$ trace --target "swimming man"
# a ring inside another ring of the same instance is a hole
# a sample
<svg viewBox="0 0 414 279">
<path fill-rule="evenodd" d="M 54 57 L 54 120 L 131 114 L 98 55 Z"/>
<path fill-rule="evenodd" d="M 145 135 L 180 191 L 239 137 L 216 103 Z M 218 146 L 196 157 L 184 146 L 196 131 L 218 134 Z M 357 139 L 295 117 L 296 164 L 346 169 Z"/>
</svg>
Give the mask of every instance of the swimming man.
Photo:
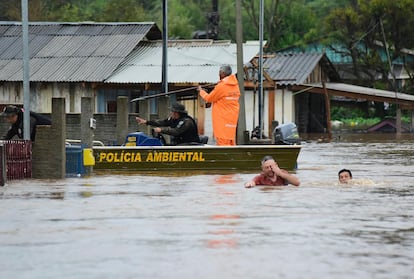
<svg viewBox="0 0 414 279">
<path fill-rule="evenodd" d="M 298 178 L 285 170 L 280 169 L 276 161 L 270 156 L 265 156 L 261 162 L 262 169 L 262 173 L 253 178 L 253 180 L 245 184 L 245 188 L 251 188 L 255 186 L 284 186 L 290 184 L 295 186 L 299 186 L 300 182 Z"/>
<path fill-rule="evenodd" d="M 338 177 L 341 184 L 347 184 L 351 179 L 352 181 L 352 174 L 350 170 L 346 169 L 343 169 L 338 172 Z"/>
</svg>

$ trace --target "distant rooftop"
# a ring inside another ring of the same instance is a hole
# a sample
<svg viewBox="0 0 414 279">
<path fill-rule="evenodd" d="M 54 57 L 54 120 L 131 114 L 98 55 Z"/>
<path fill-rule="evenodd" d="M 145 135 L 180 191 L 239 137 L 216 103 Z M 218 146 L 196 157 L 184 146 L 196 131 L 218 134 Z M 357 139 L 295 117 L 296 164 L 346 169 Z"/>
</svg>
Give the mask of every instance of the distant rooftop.
<svg viewBox="0 0 414 279">
<path fill-rule="evenodd" d="M 339 80 L 339 77 L 334 68 L 324 53 L 276 53 L 273 57 L 265 58 L 264 67 L 268 75 L 279 85 L 293 85 L 305 83 L 319 63 L 324 63 L 329 76 L 332 80 Z"/>
<path fill-rule="evenodd" d="M 175 40 L 169 41 L 168 54 L 168 81 L 171 83 L 213 83 L 218 81 L 219 77 L 218 75 L 219 67 L 224 64 L 229 64 L 233 69 L 234 74 L 237 70 L 236 45 L 228 41 L 198 40 Z M 142 41 L 119 68 L 106 82 L 111 83 L 161 83 L 162 47 L 161 41 Z M 243 52 L 244 56 L 243 59 L 244 63 L 249 62 L 259 51 L 259 41 L 249 41 L 244 44 Z"/>
<path fill-rule="evenodd" d="M 161 32 L 154 22 L 143 22 L 137 23 L 87 22 L 73 23 L 67 22 L 63 23 L 53 22 L 31 22 L 29 26 L 30 42 L 30 81 L 65 82 L 101 82 L 108 78 L 135 47 L 143 40 L 157 40 L 161 38 Z M 22 81 L 22 27 L 20 22 L 0 22 L 0 81 Z"/>
<path fill-rule="evenodd" d="M 301 52 L 310 53 L 325 53 L 330 61 L 334 64 L 352 64 L 352 59 L 350 55 L 348 55 L 349 51 L 344 44 L 336 43 L 330 44 L 326 44 L 319 42 L 312 42 L 302 46 L 296 45 L 291 46 L 278 50 L 277 53 L 303 53 Z M 381 41 L 375 41 L 374 43 L 378 50 L 382 61 L 386 63 L 387 59 L 386 52 Z M 405 58 L 406 60 L 411 62 L 414 61 L 414 50 L 403 48 L 405 49 L 401 49 L 401 53 Z M 358 50 L 362 52 L 369 51 L 365 45 L 361 42 L 355 46 Z M 402 64 L 403 62 L 402 57 L 397 57 L 393 62 L 393 64 Z"/>
</svg>

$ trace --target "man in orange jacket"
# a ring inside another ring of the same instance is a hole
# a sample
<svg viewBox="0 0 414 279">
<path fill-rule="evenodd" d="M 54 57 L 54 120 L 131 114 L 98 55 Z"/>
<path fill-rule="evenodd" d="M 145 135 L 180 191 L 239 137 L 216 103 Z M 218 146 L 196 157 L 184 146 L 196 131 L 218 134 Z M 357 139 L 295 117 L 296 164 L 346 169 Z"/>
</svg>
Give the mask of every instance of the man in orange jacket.
<svg viewBox="0 0 414 279">
<path fill-rule="evenodd" d="M 237 78 L 234 74 L 232 76 L 232 68 L 228 65 L 224 65 L 220 67 L 219 74 L 220 80 L 213 90 L 210 94 L 206 93 L 199 85 L 198 89 L 200 96 L 207 102 L 212 104 L 212 112 L 213 130 L 217 145 L 228 146 L 236 145 L 235 137 L 239 113 L 239 103 L 240 91 Z"/>
</svg>

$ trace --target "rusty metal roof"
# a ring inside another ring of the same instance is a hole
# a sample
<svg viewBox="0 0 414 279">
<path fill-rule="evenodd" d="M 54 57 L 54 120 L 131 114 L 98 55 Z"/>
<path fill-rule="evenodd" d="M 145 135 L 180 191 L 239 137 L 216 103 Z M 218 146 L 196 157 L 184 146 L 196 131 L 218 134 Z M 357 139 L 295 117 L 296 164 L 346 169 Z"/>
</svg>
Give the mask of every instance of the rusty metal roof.
<svg viewBox="0 0 414 279">
<path fill-rule="evenodd" d="M 180 40 L 178 41 L 170 41 L 168 48 L 168 79 L 169 83 L 213 83 L 218 81 L 218 71 L 220 66 L 224 64 L 228 64 L 232 66 L 234 72 L 236 72 L 237 59 L 236 58 L 236 45 L 228 41 L 196 40 Z M 160 41 L 146 42 L 142 41 L 138 46 L 127 58 L 112 76 L 105 81 L 108 83 L 161 83 L 162 59 L 162 45 Z M 259 52 L 259 43 L 252 41 L 244 44 L 243 52 L 244 56 L 244 64 L 249 61 Z"/>
<path fill-rule="evenodd" d="M 63 82 L 102 82 L 110 76 L 141 41 L 145 39 L 152 40 L 157 40 L 161 38 L 161 32 L 154 22 L 136 23 L 65 23 L 43 22 L 31 22 L 29 28 L 30 48 L 30 81 Z M 22 81 L 22 27 L 20 22 L 0 22 L 0 81 Z"/>
<path fill-rule="evenodd" d="M 318 64 L 322 61 L 329 66 L 327 70 L 331 72 L 327 73 L 335 76 L 331 79 L 338 80 L 339 78 L 335 70 L 327 58 L 324 53 L 295 53 L 281 54 L 277 53 L 274 57 L 266 58 L 264 62 L 264 68 L 268 75 L 279 85 L 293 85 L 305 83 Z"/>
</svg>

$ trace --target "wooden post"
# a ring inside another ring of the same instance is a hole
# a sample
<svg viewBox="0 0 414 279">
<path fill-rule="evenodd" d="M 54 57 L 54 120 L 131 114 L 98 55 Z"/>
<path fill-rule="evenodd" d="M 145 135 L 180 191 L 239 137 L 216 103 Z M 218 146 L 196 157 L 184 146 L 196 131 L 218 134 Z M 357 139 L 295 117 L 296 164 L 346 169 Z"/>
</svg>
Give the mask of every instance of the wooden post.
<svg viewBox="0 0 414 279">
<path fill-rule="evenodd" d="M 197 121 L 198 131 L 199 135 L 204 135 L 205 131 L 205 126 L 204 128 L 205 122 L 205 103 L 204 99 L 201 98 L 201 96 L 198 96 L 197 101 Z"/>
<path fill-rule="evenodd" d="M 116 129 L 117 137 L 117 145 L 122 145 L 128 132 L 128 125 L 129 109 L 128 98 L 123 96 L 119 96 L 117 99 L 117 125 Z"/>
<path fill-rule="evenodd" d="M 92 97 L 82 97 L 81 100 L 81 144 L 88 148 L 92 148 L 93 146 L 94 133 L 92 128 L 90 126 L 90 121 L 93 117 L 93 101 Z M 86 171 L 86 175 L 90 175 L 92 173 L 93 167 L 91 166 L 87 166 L 89 167 L 85 167 Z"/>
<path fill-rule="evenodd" d="M 323 86 L 325 97 L 326 118 L 327 124 L 327 128 L 326 132 L 328 133 L 329 142 L 332 138 L 331 121 L 331 114 L 330 101 L 330 97 L 326 87 L 326 83 L 324 82 L 323 81 Z"/>
<path fill-rule="evenodd" d="M 397 104 L 396 117 L 396 132 L 397 136 L 400 136 L 402 131 L 402 127 L 401 114 L 401 109 Z"/>
</svg>

